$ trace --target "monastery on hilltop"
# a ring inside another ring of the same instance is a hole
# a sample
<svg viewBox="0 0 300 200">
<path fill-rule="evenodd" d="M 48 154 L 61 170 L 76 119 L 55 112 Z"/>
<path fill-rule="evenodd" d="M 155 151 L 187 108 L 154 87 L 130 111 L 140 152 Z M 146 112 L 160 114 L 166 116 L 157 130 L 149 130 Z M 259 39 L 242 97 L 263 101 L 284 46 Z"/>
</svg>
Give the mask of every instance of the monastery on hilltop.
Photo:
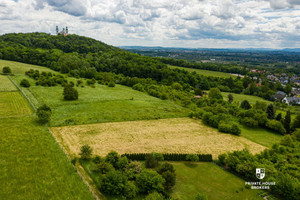
<svg viewBox="0 0 300 200">
<path fill-rule="evenodd" d="M 64 28 L 63 29 L 63 30 L 59 32 L 58 26 L 56 26 L 56 35 L 60 35 L 67 36 L 68 34 L 68 27 Z"/>
</svg>

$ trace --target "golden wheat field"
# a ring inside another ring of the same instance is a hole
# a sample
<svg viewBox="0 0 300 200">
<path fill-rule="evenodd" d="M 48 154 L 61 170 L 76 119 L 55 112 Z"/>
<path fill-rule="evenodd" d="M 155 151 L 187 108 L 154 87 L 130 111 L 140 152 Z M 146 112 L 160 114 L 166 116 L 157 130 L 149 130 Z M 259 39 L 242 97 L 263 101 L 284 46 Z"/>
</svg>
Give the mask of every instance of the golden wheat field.
<svg viewBox="0 0 300 200">
<path fill-rule="evenodd" d="M 243 137 L 220 133 L 215 129 L 203 125 L 201 121 L 188 118 L 173 118 L 167 119 L 139 121 L 104 123 L 86 125 L 82 125 L 59 127 L 52 127 L 51 130 L 70 155 L 74 156 L 79 154 L 81 145 L 88 144 L 93 148 L 93 154 L 102 156 L 106 155 L 109 151 L 114 150 L 121 154 L 126 153 L 145 153 L 149 152 L 172 153 L 211 153 L 215 159 L 219 154 L 230 151 L 239 150 L 247 148 L 253 153 L 260 152 L 266 148 Z"/>
</svg>

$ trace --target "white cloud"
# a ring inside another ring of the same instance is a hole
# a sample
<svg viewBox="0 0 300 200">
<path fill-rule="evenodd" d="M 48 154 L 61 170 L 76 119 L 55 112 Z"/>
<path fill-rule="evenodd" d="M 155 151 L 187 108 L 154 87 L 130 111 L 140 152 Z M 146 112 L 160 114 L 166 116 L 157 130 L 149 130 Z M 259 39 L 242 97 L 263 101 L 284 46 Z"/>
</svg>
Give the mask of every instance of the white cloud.
<svg viewBox="0 0 300 200">
<path fill-rule="evenodd" d="M 0 34 L 11 32 L 30 32 L 41 31 L 55 33 L 55 25 L 62 26 L 68 26 L 70 32 L 95 38 L 113 45 L 149 45 L 197 47 L 271 47 L 275 48 L 284 47 L 300 46 L 300 27 L 299 0 L 217 0 L 213 1 L 205 0 L 163 0 L 109 0 L 24 0 L 16 2 L 12 0 L 0 0 L 0 21 L 1 25 Z"/>
</svg>

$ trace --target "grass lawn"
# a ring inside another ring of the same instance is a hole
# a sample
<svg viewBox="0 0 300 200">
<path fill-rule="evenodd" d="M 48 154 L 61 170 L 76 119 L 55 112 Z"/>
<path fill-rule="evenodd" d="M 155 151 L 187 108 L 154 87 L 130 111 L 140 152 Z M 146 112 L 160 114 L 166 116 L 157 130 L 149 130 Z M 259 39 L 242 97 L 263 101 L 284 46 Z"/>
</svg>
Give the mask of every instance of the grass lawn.
<svg viewBox="0 0 300 200">
<path fill-rule="evenodd" d="M 11 91 L 17 91 L 17 89 L 13 84 L 8 78 L 7 76 L 1 75 L 0 76 L 0 92 Z"/>
<path fill-rule="evenodd" d="M 31 69 L 50 72 L 52 72 L 54 71 L 50 69 L 45 67 L 34 65 L 26 64 L 18 62 L 3 60 L 0 59 L 0 67 L 1 73 L 3 67 L 7 66 L 11 68 L 13 74 L 23 74 L 27 71 Z"/>
<path fill-rule="evenodd" d="M 245 181 L 226 171 L 212 163 L 198 163 L 192 164 L 181 162 L 172 162 L 175 168 L 177 181 L 174 189 L 173 196 L 178 197 L 183 200 L 193 200 L 198 193 L 205 194 L 209 200 L 246 200 L 263 199 L 257 195 L 257 190 L 245 189 Z"/>
<path fill-rule="evenodd" d="M 224 100 L 228 100 L 228 94 L 232 94 L 233 96 L 233 100 L 236 100 L 240 102 L 240 103 L 244 100 L 249 100 L 247 101 L 251 104 L 255 104 L 257 100 L 258 101 L 262 101 L 267 103 L 268 104 L 272 103 L 273 102 L 264 99 L 260 97 L 250 95 L 238 94 L 225 92 L 221 92 L 224 99 Z"/>
<path fill-rule="evenodd" d="M 6 117 L 19 116 L 23 116 L 30 115 L 32 112 L 27 102 L 24 98 L 20 93 L 19 91 L 14 91 L 16 92 L 0 92 L 0 118 Z"/>
<path fill-rule="evenodd" d="M 196 72 L 198 74 L 205 76 L 210 76 L 223 78 L 227 78 L 231 77 L 235 78 L 237 76 L 232 75 L 229 73 L 220 72 L 216 71 L 203 70 L 199 69 L 188 68 L 175 66 L 169 65 L 167 66 L 171 68 L 172 69 L 176 69 L 174 68 L 180 69 L 187 70 L 185 71 L 192 72 Z"/>
<path fill-rule="evenodd" d="M 59 126 L 77 124 L 84 124 L 104 122 L 141 120 L 178 117 L 183 117 L 188 115 L 189 111 L 181 106 L 169 101 L 156 98 L 122 85 L 117 85 L 113 88 L 103 85 L 96 84 L 95 88 L 88 86 L 76 88 L 79 94 L 79 99 L 74 101 L 65 101 L 63 98 L 63 87 L 59 86 L 51 87 L 35 86 L 34 81 L 24 75 L 17 75 L 12 78 L 19 84 L 24 77 L 30 80 L 32 86 L 29 88 L 23 88 L 23 90 L 31 100 L 36 107 L 37 107 L 45 103 L 53 109 L 53 114 L 51 119 L 50 126 Z M 71 80 L 76 80 L 73 78 L 68 78 Z"/>
<path fill-rule="evenodd" d="M 218 132 L 216 129 L 204 125 L 201 121 L 188 118 L 173 118 L 171 119 L 150 120 L 140 121 L 118 122 L 71 126 L 59 127 L 52 127 L 51 129 L 60 142 L 71 156 L 76 156 L 80 151 L 80 147 L 85 144 L 89 144 L 93 149 L 94 154 L 104 156 L 112 150 L 116 150 L 119 154 L 130 153 L 135 153 L 139 152 L 144 153 L 156 152 L 163 153 L 201 153 L 212 154 L 215 159 L 219 154 L 231 151 L 247 148 L 253 153 L 258 153 L 266 148 L 243 137 Z"/>
<path fill-rule="evenodd" d="M 266 129 L 260 128 L 251 128 L 243 126 L 241 130 L 242 130 L 242 134 L 241 135 L 250 140 L 257 143 L 270 148 L 275 143 L 279 143 L 283 136 L 279 134 Z"/>
<path fill-rule="evenodd" d="M 88 189 L 74 169 L 71 164 L 45 126 L 38 125 L 31 116 L 19 118 L 0 118 L 0 192 L 0 199 L 12 200 L 31 199 L 88 199 L 92 200 L 93 198 Z"/>
</svg>

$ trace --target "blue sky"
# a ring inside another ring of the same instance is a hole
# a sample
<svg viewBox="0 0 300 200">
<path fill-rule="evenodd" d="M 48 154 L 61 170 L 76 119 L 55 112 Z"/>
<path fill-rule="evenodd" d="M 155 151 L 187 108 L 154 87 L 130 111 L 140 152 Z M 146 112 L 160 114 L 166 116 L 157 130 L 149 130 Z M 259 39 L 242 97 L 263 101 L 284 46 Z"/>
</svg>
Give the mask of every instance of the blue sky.
<svg viewBox="0 0 300 200">
<path fill-rule="evenodd" d="M 152 46 L 206 48 L 300 48 L 300 0 L 216 0 L 212 1 L 204 0 L 0 0 L 0 34 L 15 32 L 44 32 L 54 34 L 56 25 L 61 28 L 68 26 L 69 32 L 94 38 L 115 46 Z"/>
</svg>

